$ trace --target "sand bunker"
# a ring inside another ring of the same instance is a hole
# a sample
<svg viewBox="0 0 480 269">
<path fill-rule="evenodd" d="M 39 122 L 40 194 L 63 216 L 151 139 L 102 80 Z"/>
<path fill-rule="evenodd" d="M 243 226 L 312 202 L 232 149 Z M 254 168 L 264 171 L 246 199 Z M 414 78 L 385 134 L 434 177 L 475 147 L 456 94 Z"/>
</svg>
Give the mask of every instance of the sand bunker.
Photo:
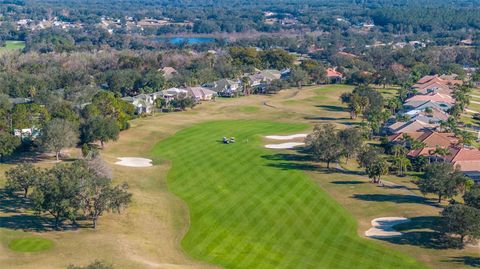
<svg viewBox="0 0 480 269">
<path fill-rule="evenodd" d="M 118 165 L 130 167 L 150 167 L 154 164 L 152 164 L 152 160 L 144 158 L 128 157 L 121 157 L 123 158 L 118 158 L 120 161 L 115 162 L 116 165 Z"/>
<path fill-rule="evenodd" d="M 292 135 L 288 135 L 284 136 L 276 135 L 266 136 L 267 139 L 278 140 L 289 140 L 299 138 L 304 138 L 308 136 L 308 134 L 296 134 Z"/>
<path fill-rule="evenodd" d="M 288 142 L 290 143 L 272 144 L 265 145 L 266 148 L 273 149 L 291 149 L 295 147 L 304 145 L 306 143 L 296 142 Z"/>
<path fill-rule="evenodd" d="M 394 229 L 393 230 L 393 226 L 403 223 L 409 222 L 411 220 L 403 217 L 385 217 L 381 218 L 373 219 L 371 223 L 373 227 L 366 231 L 365 234 L 367 237 L 380 238 L 385 238 L 401 236 L 404 234 Z"/>
</svg>

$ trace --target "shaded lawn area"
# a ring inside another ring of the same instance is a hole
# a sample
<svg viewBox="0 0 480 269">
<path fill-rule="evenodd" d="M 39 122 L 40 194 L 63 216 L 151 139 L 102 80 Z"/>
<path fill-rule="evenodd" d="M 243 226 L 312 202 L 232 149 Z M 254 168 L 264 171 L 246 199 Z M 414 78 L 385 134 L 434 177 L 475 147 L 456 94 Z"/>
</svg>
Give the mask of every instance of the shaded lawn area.
<svg viewBox="0 0 480 269">
<path fill-rule="evenodd" d="M 0 52 L 4 51 L 13 50 L 18 50 L 23 49 L 25 46 L 25 42 L 23 41 L 14 41 L 9 40 L 5 41 L 5 46 L 1 47 L 0 48 Z"/>
<path fill-rule="evenodd" d="M 182 243 L 185 250 L 194 257 L 230 268 L 380 268 L 427 268 L 408 256 L 357 236 L 357 223 L 345 209 L 312 181 L 303 171 L 306 167 L 288 167 L 287 163 L 303 165 L 295 160 L 295 156 L 278 156 L 270 158 L 265 157 L 275 152 L 264 149 L 261 142 L 261 135 L 293 133 L 305 130 L 308 126 L 258 121 L 224 121 L 201 124 L 184 130 L 156 145 L 152 153 L 160 158 L 173 161 L 168 177 L 168 183 L 170 190 L 183 199 L 189 206 L 191 223 L 190 228 Z M 235 136 L 237 143 L 226 145 L 219 142 L 222 136 Z M 284 163 L 286 167 L 279 167 L 279 163 Z"/>
</svg>

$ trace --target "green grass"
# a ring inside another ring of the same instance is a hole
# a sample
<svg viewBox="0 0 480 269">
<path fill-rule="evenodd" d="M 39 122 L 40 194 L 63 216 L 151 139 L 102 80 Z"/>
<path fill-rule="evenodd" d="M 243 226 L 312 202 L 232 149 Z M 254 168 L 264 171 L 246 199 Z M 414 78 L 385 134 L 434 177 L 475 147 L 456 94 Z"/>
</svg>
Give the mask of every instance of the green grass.
<svg viewBox="0 0 480 269">
<path fill-rule="evenodd" d="M 21 238 L 12 240 L 9 244 L 9 248 L 12 250 L 19 252 L 33 252 L 44 251 L 52 248 L 53 246 L 53 242 L 49 240 L 37 237 L 24 237 L 26 238 Z"/>
<path fill-rule="evenodd" d="M 325 85 L 314 90 L 314 92 L 320 95 L 329 92 L 350 92 L 354 87 L 349 85 L 341 84 L 332 84 L 328 85 Z"/>
<path fill-rule="evenodd" d="M 238 110 L 245 113 L 254 113 L 260 111 L 260 108 L 257 106 L 241 106 L 237 108 L 239 109 Z"/>
<path fill-rule="evenodd" d="M 156 145 L 152 153 L 157 157 L 172 161 L 172 166 L 168 174 L 168 185 L 170 190 L 184 200 L 189 206 L 191 224 L 188 232 L 182 242 L 183 248 L 194 257 L 229 268 L 279 269 L 284 268 L 320 269 L 373 268 L 389 269 L 426 268 L 407 255 L 385 248 L 373 241 L 360 238 L 356 233 L 357 224 L 353 217 L 302 171 L 309 167 L 299 167 L 293 163 L 279 158 L 278 152 L 265 149 L 262 144 L 261 135 L 293 133 L 304 131 L 308 126 L 260 121 L 224 121 L 204 123 L 184 130 Z M 226 145 L 219 142 L 223 136 L 234 136 L 238 143 Z"/>
<path fill-rule="evenodd" d="M 5 50 L 12 50 L 23 49 L 25 46 L 25 42 L 23 41 L 5 41 L 5 46 L 1 47 L 0 46 L 0 51 Z"/>
</svg>

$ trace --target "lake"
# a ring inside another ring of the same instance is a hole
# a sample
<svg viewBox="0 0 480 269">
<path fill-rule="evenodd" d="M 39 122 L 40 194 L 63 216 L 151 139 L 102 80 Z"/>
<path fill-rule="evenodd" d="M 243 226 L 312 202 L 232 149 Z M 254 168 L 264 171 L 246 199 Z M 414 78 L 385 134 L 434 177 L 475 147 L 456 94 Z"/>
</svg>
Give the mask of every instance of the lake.
<svg viewBox="0 0 480 269">
<path fill-rule="evenodd" d="M 215 42 L 215 38 L 203 37 L 172 37 L 166 38 L 160 37 L 162 38 L 157 38 L 158 41 L 163 42 L 168 42 L 172 44 L 177 45 L 185 43 L 190 44 L 210 43 L 211 43 Z"/>
</svg>

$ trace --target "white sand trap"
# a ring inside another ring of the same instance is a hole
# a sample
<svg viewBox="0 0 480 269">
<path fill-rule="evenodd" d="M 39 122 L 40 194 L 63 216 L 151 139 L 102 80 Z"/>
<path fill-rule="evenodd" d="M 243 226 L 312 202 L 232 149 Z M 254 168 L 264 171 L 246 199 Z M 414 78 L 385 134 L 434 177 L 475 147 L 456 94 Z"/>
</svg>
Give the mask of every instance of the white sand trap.
<svg viewBox="0 0 480 269">
<path fill-rule="evenodd" d="M 304 145 L 306 143 L 296 142 L 288 142 L 290 143 L 273 144 L 269 144 L 265 145 L 266 148 L 273 149 L 291 149 L 295 147 Z"/>
<path fill-rule="evenodd" d="M 367 237 L 380 238 L 387 238 L 401 236 L 404 234 L 394 229 L 393 230 L 393 226 L 403 223 L 409 222 L 410 219 L 402 217 L 383 217 L 372 220 L 371 225 L 373 227 L 366 231 L 365 234 Z"/>
<path fill-rule="evenodd" d="M 278 140 L 291 140 L 297 138 L 304 138 L 308 136 L 308 134 L 296 134 L 292 135 L 285 135 L 287 136 L 276 135 L 266 136 L 267 139 Z"/>
<path fill-rule="evenodd" d="M 115 162 L 116 165 L 118 165 L 130 167 L 149 167 L 153 166 L 152 161 L 152 160 L 144 158 L 130 157 L 121 157 L 123 158 L 118 158 L 120 161 Z"/>
</svg>

